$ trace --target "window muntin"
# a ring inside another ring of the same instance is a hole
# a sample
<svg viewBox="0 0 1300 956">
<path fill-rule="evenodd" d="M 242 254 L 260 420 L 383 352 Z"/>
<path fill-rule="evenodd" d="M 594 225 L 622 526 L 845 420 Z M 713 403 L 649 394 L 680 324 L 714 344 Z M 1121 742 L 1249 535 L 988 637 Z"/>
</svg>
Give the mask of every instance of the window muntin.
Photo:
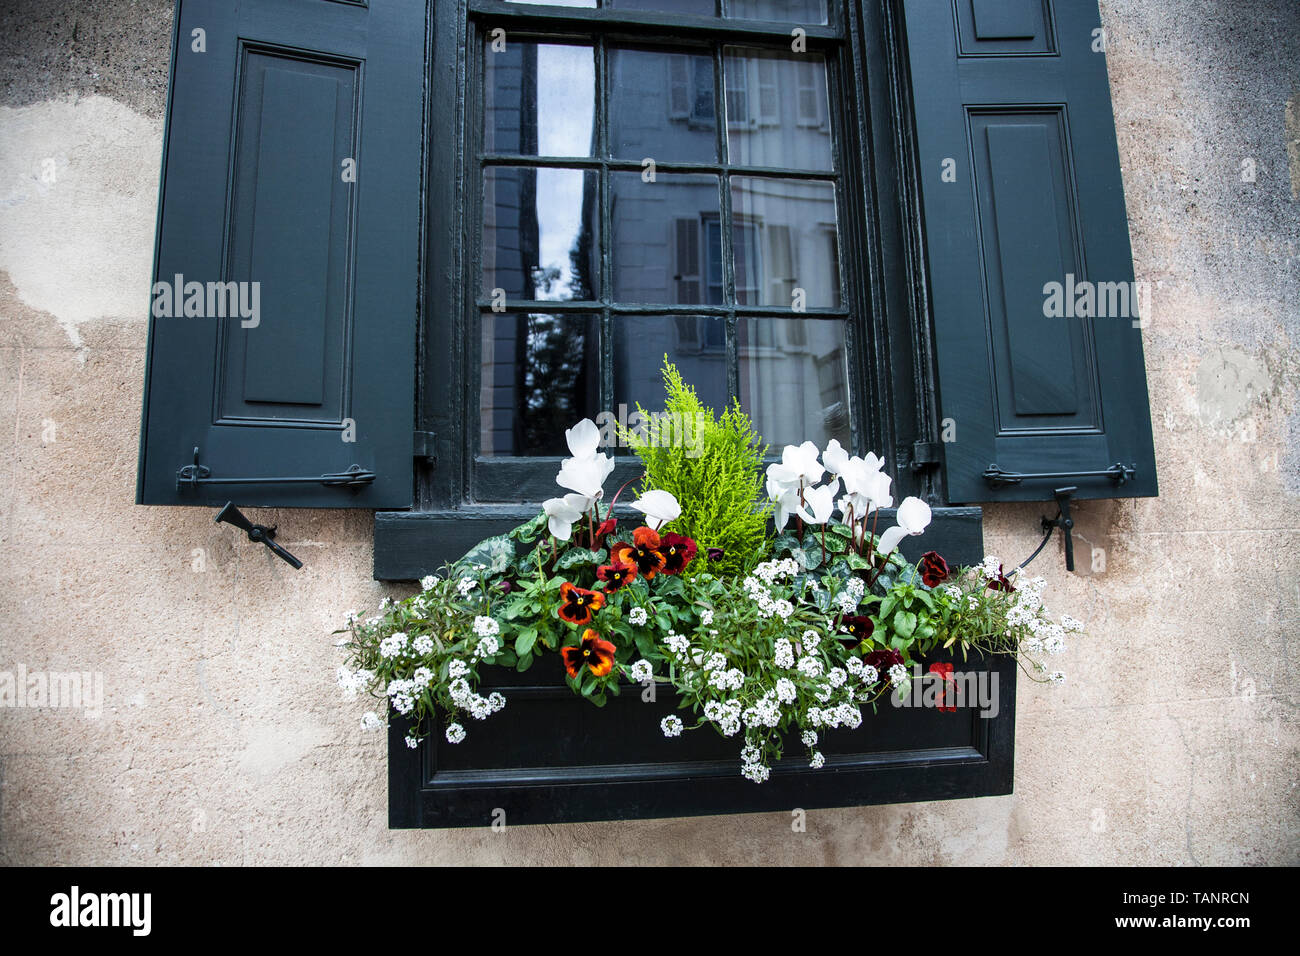
<svg viewBox="0 0 1300 956">
<path fill-rule="evenodd" d="M 737 396 L 772 443 L 824 434 L 852 444 L 846 281 L 839 262 L 842 184 L 831 120 L 834 43 L 796 56 L 785 35 L 732 37 L 722 25 L 713 36 L 688 43 L 667 35 L 660 45 L 611 39 L 588 19 L 555 24 L 556 38 L 542 36 L 534 21 L 507 42 L 524 48 L 507 61 L 482 34 L 480 74 L 486 79 L 477 163 L 484 188 L 480 319 L 533 314 L 530 302 L 546 301 L 547 315 L 579 314 L 582 322 L 583 388 L 543 390 L 571 420 L 658 399 L 661 356 L 674 360 L 714 408 Z M 564 454 L 563 448 L 534 436 L 533 424 L 551 413 L 537 405 L 522 406 L 514 423 L 500 383 L 527 380 L 517 363 L 532 360 L 517 347 L 486 353 L 480 367 L 480 413 L 491 416 L 478 431 L 479 466 L 504 457 Z M 560 125 L 585 131 L 585 116 L 594 119 L 590 143 L 580 134 L 555 133 L 551 150 L 526 130 L 558 109 L 571 112 Z M 524 170 L 534 170 L 533 191 L 522 204 L 499 184 L 516 182 Z M 576 101 L 562 100 L 548 112 L 542 90 L 577 91 Z M 765 399 L 796 382 L 798 402 Z M 517 212 L 518 227 L 502 243 L 503 223 Z M 519 109 L 522 119 L 492 115 L 502 109 Z M 508 70 L 537 72 L 512 83 Z M 588 62 L 594 64 L 595 88 L 588 94 Z M 509 92 L 537 90 L 535 100 Z"/>
</svg>

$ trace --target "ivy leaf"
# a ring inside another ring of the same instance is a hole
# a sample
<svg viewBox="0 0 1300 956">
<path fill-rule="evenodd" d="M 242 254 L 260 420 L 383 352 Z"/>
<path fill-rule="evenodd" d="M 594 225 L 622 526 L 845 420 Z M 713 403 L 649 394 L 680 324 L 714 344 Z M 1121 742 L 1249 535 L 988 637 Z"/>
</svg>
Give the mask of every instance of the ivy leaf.
<svg viewBox="0 0 1300 956">
<path fill-rule="evenodd" d="M 511 530 L 508 534 L 510 538 L 523 543 L 532 543 L 547 525 L 548 519 L 544 511 L 535 517 Z"/>
<path fill-rule="evenodd" d="M 577 566 L 597 564 L 600 559 L 600 553 L 581 548 L 570 548 L 560 556 L 556 564 L 557 569 L 569 569 Z"/>
<path fill-rule="evenodd" d="M 498 535 L 482 541 L 465 554 L 460 563 L 467 565 L 485 565 L 489 574 L 499 574 L 509 568 L 516 555 L 514 543 L 508 535 Z"/>
</svg>

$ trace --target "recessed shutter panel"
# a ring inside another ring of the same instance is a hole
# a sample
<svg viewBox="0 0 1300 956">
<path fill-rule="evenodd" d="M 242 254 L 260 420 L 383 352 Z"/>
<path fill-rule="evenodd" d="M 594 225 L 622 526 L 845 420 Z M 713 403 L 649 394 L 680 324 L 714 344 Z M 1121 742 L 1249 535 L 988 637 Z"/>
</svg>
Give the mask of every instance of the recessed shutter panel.
<svg viewBox="0 0 1300 956">
<path fill-rule="evenodd" d="M 424 0 L 181 0 L 178 6 L 155 264 L 137 500 L 141 503 L 385 508 L 410 506 L 411 486 L 426 10 Z"/>
<path fill-rule="evenodd" d="M 1089 0 L 904 0 L 917 137 L 949 499 L 955 502 L 1051 499 L 1055 488 L 1074 486 L 1080 498 L 1153 496 L 1157 486 L 1137 301 L 1145 297 L 1134 276 L 1098 6 Z"/>
</svg>

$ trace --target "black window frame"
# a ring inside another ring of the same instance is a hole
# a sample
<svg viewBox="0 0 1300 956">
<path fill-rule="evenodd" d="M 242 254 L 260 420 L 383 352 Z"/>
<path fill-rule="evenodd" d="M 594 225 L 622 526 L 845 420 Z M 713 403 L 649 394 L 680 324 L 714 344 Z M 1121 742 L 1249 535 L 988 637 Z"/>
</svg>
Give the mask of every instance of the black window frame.
<svg viewBox="0 0 1300 956">
<path fill-rule="evenodd" d="M 826 57 L 829 115 L 835 160 L 833 172 L 785 171 L 809 179 L 836 179 L 842 308 L 815 312 L 845 317 L 854 447 L 884 453 L 895 476 L 898 496 L 917 494 L 940 506 L 945 501 L 939 469 L 913 465 L 915 443 L 936 440 L 934 375 L 925 308 L 918 184 L 909 178 L 907 85 L 901 71 L 896 0 L 829 0 L 827 26 L 626 11 L 538 6 L 486 0 L 433 5 L 426 242 L 417 392 L 417 429 L 428 435 L 429 456 L 418 460 L 412 516 L 432 512 L 499 520 L 514 502 L 536 502 L 555 493 L 556 457 L 503 457 L 488 461 L 473 453 L 478 444 L 478 324 L 480 285 L 476 256 L 480 209 L 481 46 L 485 31 L 501 25 L 510 39 L 599 38 L 649 48 L 664 47 L 666 37 L 710 51 L 715 63 L 715 85 L 726 46 L 789 46 L 795 25 L 806 31 L 807 50 Z M 788 307 L 737 306 L 680 308 L 696 315 L 730 311 L 727 341 L 734 341 L 734 315 L 792 317 Z M 639 170 L 639 163 L 595 156 L 580 160 L 528 157 L 530 165 Z M 708 171 L 726 177 L 727 164 L 660 164 L 660 171 Z M 590 304 L 536 302 L 529 312 L 591 311 Z M 637 475 L 635 459 L 621 455 L 612 480 L 619 483 Z M 376 569 L 389 563 L 377 535 Z M 728 383 L 732 394 L 740 394 L 733 361 Z M 665 314 L 660 305 L 619 311 Z M 729 190 L 723 177 L 722 199 L 729 205 Z"/>
</svg>

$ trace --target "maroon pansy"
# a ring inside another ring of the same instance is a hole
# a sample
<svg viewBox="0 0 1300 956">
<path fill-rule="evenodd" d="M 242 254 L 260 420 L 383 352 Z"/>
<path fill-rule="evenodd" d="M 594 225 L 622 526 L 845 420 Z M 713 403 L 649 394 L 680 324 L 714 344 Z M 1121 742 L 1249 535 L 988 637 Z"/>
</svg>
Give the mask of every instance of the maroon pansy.
<svg viewBox="0 0 1300 956">
<path fill-rule="evenodd" d="M 927 587 L 934 588 L 948 579 L 950 575 L 950 569 L 945 559 L 933 550 L 923 555 L 918 565 L 922 581 Z"/>
<path fill-rule="evenodd" d="M 666 574 L 673 575 L 681 573 L 695 556 L 697 552 L 697 546 L 694 540 L 686 536 L 673 533 L 668 533 L 663 536 L 660 550 L 666 560 L 662 571 Z"/>
</svg>

